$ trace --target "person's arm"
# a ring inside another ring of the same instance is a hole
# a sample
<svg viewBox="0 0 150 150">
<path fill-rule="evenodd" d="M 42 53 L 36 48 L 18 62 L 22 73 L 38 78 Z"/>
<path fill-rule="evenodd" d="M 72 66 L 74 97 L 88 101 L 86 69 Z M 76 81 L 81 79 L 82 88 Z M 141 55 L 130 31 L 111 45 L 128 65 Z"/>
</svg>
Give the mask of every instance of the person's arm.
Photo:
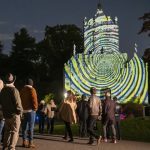
<svg viewBox="0 0 150 150">
<path fill-rule="evenodd" d="M 102 113 L 102 104 L 100 99 L 99 101 L 99 114 L 101 117 Z"/>
<path fill-rule="evenodd" d="M 16 106 L 16 110 L 17 112 L 15 113 L 20 114 L 22 114 L 23 110 L 20 96 L 19 91 L 16 89 L 14 89 L 13 93 L 14 91 L 14 101 Z"/>
<path fill-rule="evenodd" d="M 47 104 L 44 109 L 44 114 L 47 115 L 48 111 Z"/>
<path fill-rule="evenodd" d="M 37 111 L 38 107 L 38 103 L 36 90 L 33 88 L 32 87 L 31 96 L 33 108 L 34 111 Z"/>
<path fill-rule="evenodd" d="M 108 107 L 109 107 L 108 101 L 106 101 L 104 105 L 104 115 L 106 115 L 108 111 Z"/>
</svg>

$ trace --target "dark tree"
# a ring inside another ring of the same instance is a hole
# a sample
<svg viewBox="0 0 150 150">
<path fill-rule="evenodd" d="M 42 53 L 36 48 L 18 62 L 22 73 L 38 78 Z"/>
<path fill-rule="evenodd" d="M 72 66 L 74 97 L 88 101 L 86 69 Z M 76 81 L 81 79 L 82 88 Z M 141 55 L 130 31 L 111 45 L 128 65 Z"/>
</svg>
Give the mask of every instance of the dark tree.
<svg viewBox="0 0 150 150">
<path fill-rule="evenodd" d="M 12 51 L 10 56 L 11 58 L 12 67 L 12 71 L 20 77 L 22 78 L 31 75 L 33 71 L 33 66 L 36 61 L 37 61 L 37 57 L 36 48 L 35 38 L 32 37 L 28 34 L 27 29 L 23 28 L 19 30 L 21 31 L 14 34 L 14 38 L 12 44 Z"/>
<path fill-rule="evenodd" d="M 1 41 L 0 42 L 0 78 L 4 79 L 3 78 L 4 76 L 10 69 L 10 60 L 8 55 L 2 53 L 3 51 L 3 45 Z"/>
<path fill-rule="evenodd" d="M 143 20 L 143 25 L 139 33 L 139 34 L 144 33 L 148 33 L 149 38 L 150 36 L 150 13 L 145 13 L 144 16 L 140 17 L 139 19 Z M 150 48 L 146 48 L 148 49 L 145 49 L 143 57 L 144 62 L 148 64 L 148 91 L 149 103 L 150 105 Z"/>
<path fill-rule="evenodd" d="M 3 47 L 1 40 L 0 43 L 0 55 L 2 53 Z"/>
<path fill-rule="evenodd" d="M 39 66 L 40 78 L 42 79 L 46 79 L 46 83 L 48 84 L 49 82 L 49 88 L 51 92 L 56 94 L 57 95 L 61 93 L 62 93 L 63 87 L 63 75 L 64 63 L 65 63 L 70 59 L 73 54 L 73 49 L 74 43 L 76 46 L 76 52 L 79 53 L 83 51 L 83 39 L 81 29 L 74 25 L 58 25 L 53 27 L 47 26 L 46 25 L 45 32 L 45 36 L 43 40 L 37 44 L 37 53 L 38 51 L 40 57 L 41 63 Z"/>
<path fill-rule="evenodd" d="M 138 19 L 143 20 L 143 25 L 139 33 L 140 35 L 140 33 L 144 33 L 144 32 L 148 33 L 148 36 L 150 36 L 150 13 L 145 13 L 144 16 L 143 16 Z"/>
<path fill-rule="evenodd" d="M 58 78 L 59 73 L 62 72 L 65 61 L 66 62 L 70 59 L 73 54 L 73 46 L 75 43 L 76 47 L 77 53 L 79 53 L 83 51 L 83 39 L 81 29 L 74 25 L 58 25 L 53 27 L 47 26 L 46 25 L 45 32 L 45 36 L 44 40 L 38 43 L 37 49 L 39 53 L 41 59 L 42 65 L 45 65 L 46 73 L 48 75 L 52 77 L 50 78 Z"/>
</svg>

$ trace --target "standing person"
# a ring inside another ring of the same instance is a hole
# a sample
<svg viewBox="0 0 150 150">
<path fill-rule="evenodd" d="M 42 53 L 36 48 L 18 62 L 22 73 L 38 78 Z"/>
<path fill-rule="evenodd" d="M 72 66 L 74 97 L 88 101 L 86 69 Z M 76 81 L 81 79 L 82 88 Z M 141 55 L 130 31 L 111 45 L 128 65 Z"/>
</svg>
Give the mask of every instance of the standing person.
<svg viewBox="0 0 150 150">
<path fill-rule="evenodd" d="M 51 100 L 50 101 L 46 106 L 45 111 L 45 113 L 47 117 L 47 132 L 50 134 L 52 134 L 54 129 L 54 121 L 55 117 L 54 119 L 55 113 L 55 111 L 57 107 L 53 99 Z"/>
<path fill-rule="evenodd" d="M 71 128 L 71 124 L 76 123 L 76 113 L 75 111 L 77 106 L 76 104 L 76 100 L 74 95 L 72 91 L 70 90 L 68 91 L 67 92 L 67 96 L 63 102 L 61 106 L 59 111 L 60 117 L 64 122 L 65 124 L 65 135 L 64 139 L 67 139 L 67 135 L 69 135 L 70 140 L 67 142 L 72 142 L 74 141 L 72 132 Z"/>
<path fill-rule="evenodd" d="M 45 118 L 45 102 L 46 101 L 42 100 L 41 99 L 40 104 L 38 108 L 39 124 L 39 133 L 43 134 L 44 132 Z"/>
<path fill-rule="evenodd" d="M 5 120 L 3 114 L 2 107 L 0 104 L 0 146 L 2 141 L 3 135 L 3 130 L 5 122 Z M 0 93 L 1 91 L 4 86 L 4 84 L 2 80 L 0 78 Z"/>
<path fill-rule="evenodd" d="M 0 145 L 2 141 L 3 131 L 3 129 L 5 121 L 3 114 L 2 107 L 0 104 Z M 0 93 L 2 89 L 4 85 L 3 86 L 3 82 L 0 78 Z"/>
<path fill-rule="evenodd" d="M 89 135 L 90 135 L 88 144 L 93 144 L 94 142 L 94 136 L 97 140 L 97 144 L 99 144 L 101 139 L 101 136 L 100 136 L 94 132 L 94 125 L 95 125 L 97 120 L 101 114 L 102 110 L 101 105 L 101 101 L 96 95 L 96 88 L 92 87 L 90 90 L 91 95 L 88 102 L 89 104 L 89 116 L 88 125 L 88 129 Z"/>
<path fill-rule="evenodd" d="M 115 121 L 115 111 L 116 107 L 115 103 L 111 98 L 111 90 L 109 89 L 107 89 L 105 93 L 105 97 L 106 97 L 104 105 L 104 117 L 105 115 L 104 120 L 103 127 L 104 137 L 104 141 L 107 142 L 107 127 L 108 125 L 111 126 L 112 132 L 112 142 L 115 143 L 116 143 L 116 136 Z"/>
<path fill-rule="evenodd" d="M 87 123 L 89 115 L 89 110 L 87 96 L 84 94 L 83 94 L 80 101 L 77 103 L 77 110 L 76 110 L 79 120 L 79 136 L 81 137 L 85 137 L 87 134 Z"/>
<path fill-rule="evenodd" d="M 22 113 L 22 106 L 19 91 L 15 88 L 14 84 L 16 77 L 10 73 L 6 75 L 5 80 L 6 80 L 5 82 L 6 84 L 2 90 L 0 96 L 0 102 L 2 106 L 4 118 L 5 118 L 5 128 L 4 135 L 3 146 L 3 150 L 4 150 L 8 147 L 9 150 L 15 150 L 15 147 L 17 143 L 19 135 L 19 130 L 21 121 L 20 116 Z"/>
<path fill-rule="evenodd" d="M 117 139 L 120 140 L 121 138 L 120 125 L 120 121 L 121 109 L 121 105 L 117 102 L 118 100 L 116 96 L 114 97 L 113 98 L 113 99 L 116 104 L 116 109 L 115 113 L 116 125 Z"/>
<path fill-rule="evenodd" d="M 38 108 L 38 103 L 36 90 L 33 87 L 33 80 L 29 78 L 28 80 L 27 78 L 26 84 L 23 88 L 20 93 L 22 102 L 23 109 L 23 113 L 22 128 L 22 134 L 23 142 L 22 146 L 24 147 L 35 148 L 35 145 L 33 143 L 33 137 L 34 127 L 36 112 Z M 28 132 L 28 137 L 27 135 Z"/>
</svg>

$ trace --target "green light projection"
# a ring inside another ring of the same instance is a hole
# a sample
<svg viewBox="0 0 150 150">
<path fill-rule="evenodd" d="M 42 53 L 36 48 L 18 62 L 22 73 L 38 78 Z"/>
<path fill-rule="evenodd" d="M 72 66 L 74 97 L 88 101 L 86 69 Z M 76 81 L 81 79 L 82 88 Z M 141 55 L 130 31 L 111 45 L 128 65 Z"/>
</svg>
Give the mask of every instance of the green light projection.
<svg viewBox="0 0 150 150">
<path fill-rule="evenodd" d="M 81 94 L 85 94 L 90 95 L 89 91 L 90 87 L 97 87 L 97 95 L 103 98 L 103 94 L 101 91 L 107 87 L 111 88 L 113 96 L 117 96 L 118 100 L 122 103 L 125 103 L 129 101 L 132 101 L 136 103 L 148 103 L 148 77 L 147 66 L 144 64 L 142 59 L 138 57 L 136 53 L 134 53 L 134 57 L 128 62 L 128 57 L 126 53 L 120 53 L 119 50 L 119 32 L 118 34 L 119 29 L 117 23 L 117 16 L 113 22 L 109 16 L 105 16 L 101 8 L 99 8 L 94 18 L 90 19 L 88 22 L 85 17 L 84 24 L 84 45 L 85 49 L 84 53 L 75 55 L 66 63 L 64 68 L 65 74 L 65 89 L 70 91 L 70 89 L 76 93 Z"/>
</svg>

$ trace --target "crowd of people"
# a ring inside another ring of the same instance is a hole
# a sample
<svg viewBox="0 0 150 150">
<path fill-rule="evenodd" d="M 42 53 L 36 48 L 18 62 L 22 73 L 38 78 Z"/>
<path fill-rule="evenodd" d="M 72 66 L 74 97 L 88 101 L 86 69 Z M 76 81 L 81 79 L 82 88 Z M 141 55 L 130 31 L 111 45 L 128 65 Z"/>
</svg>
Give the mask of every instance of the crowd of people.
<svg viewBox="0 0 150 150">
<path fill-rule="evenodd" d="M 33 86 L 34 84 L 32 79 L 28 78 L 26 81 L 24 86 L 20 92 L 17 89 L 14 85 L 16 78 L 13 74 L 10 73 L 5 76 L 4 83 L 0 79 L 0 141 L 2 141 L 3 150 L 7 149 L 11 150 L 15 150 L 19 135 L 20 127 L 21 125 L 22 141 L 22 146 L 26 148 L 34 148 L 36 147 L 33 141 L 34 129 L 36 115 L 38 115 L 39 120 L 39 133 L 43 134 L 45 130 L 45 120 L 47 123 L 47 134 L 53 134 L 54 126 L 55 116 L 63 121 L 65 127 L 63 139 L 69 142 L 74 142 L 74 137 L 72 131 L 72 124 L 78 123 L 79 127 L 79 137 L 89 137 L 88 144 L 93 145 L 94 143 L 94 137 L 97 141 L 97 145 L 101 142 L 108 142 L 108 139 L 111 139 L 111 142 L 114 143 L 121 139 L 120 134 L 120 106 L 117 102 L 117 97 L 111 98 L 111 89 L 105 89 L 105 100 L 101 101 L 101 100 L 96 94 L 96 88 L 92 87 L 90 90 L 91 95 L 88 98 L 84 93 L 82 96 L 80 101 L 77 101 L 77 98 L 71 90 L 67 91 L 67 97 L 64 99 L 59 108 L 56 105 L 53 99 L 50 99 L 47 105 L 44 100 L 41 100 L 38 105 L 38 100 L 36 91 Z M 96 129 L 98 120 L 102 124 L 103 134 L 99 135 Z"/>
<path fill-rule="evenodd" d="M 15 150 L 16 145 L 18 140 L 19 134 L 20 125 L 21 125 L 22 133 L 23 144 L 21 145 L 24 147 L 30 148 L 34 148 L 35 146 L 33 142 L 33 135 L 34 127 L 36 112 L 38 108 L 38 103 L 36 90 L 33 87 L 33 80 L 31 79 L 27 79 L 24 86 L 20 92 L 18 90 L 15 86 L 14 83 L 16 79 L 16 78 L 13 74 L 9 73 L 10 74 L 7 74 L 4 80 L 4 85 L 2 80 L 1 79 L 0 86 L 1 90 L 0 95 L 1 114 L 0 123 L 0 131 L 1 131 L 0 135 L 3 135 L 3 150 L 7 149 L 11 150 Z"/>
</svg>

